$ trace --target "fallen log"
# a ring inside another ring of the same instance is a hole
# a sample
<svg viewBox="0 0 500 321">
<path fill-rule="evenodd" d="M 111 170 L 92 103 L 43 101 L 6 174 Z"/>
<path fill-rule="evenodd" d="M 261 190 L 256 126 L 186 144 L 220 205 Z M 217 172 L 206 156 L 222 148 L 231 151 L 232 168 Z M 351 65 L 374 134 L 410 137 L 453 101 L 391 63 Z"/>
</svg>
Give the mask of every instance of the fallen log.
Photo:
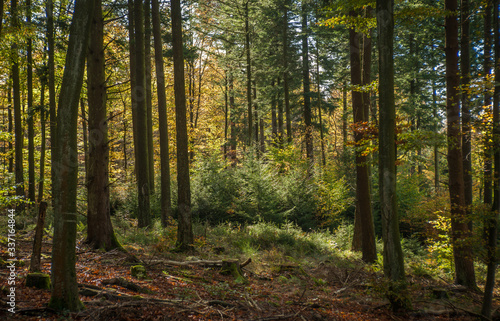
<svg viewBox="0 0 500 321">
<path fill-rule="evenodd" d="M 186 267 L 196 265 L 194 266 L 213 267 L 221 267 L 223 266 L 225 261 L 237 261 L 238 263 L 238 260 L 202 260 L 186 261 L 160 260 L 154 260 L 156 261 L 149 262 L 148 266 L 149 265 L 157 265 L 162 264 L 174 266 L 182 266 Z M 239 267 L 242 268 L 246 266 L 251 263 L 251 258 L 246 259 L 244 262 L 239 264 Z"/>
<path fill-rule="evenodd" d="M 155 293 L 146 287 L 143 287 L 136 284 L 123 278 L 114 278 L 112 279 L 102 280 L 101 283 L 105 285 L 116 285 L 130 290 L 135 292 L 142 293 L 150 294 Z"/>
</svg>

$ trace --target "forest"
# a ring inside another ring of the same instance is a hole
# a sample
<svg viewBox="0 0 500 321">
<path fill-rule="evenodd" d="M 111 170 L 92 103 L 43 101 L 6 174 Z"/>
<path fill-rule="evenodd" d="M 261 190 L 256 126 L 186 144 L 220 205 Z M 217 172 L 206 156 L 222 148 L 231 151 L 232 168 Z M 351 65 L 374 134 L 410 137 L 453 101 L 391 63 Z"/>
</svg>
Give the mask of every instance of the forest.
<svg viewBox="0 0 500 321">
<path fill-rule="evenodd" d="M 8 320 L 500 320 L 499 232 L 500 196 L 500 0 L 211 0 L 2 0 L 0 7 L 0 283 L 0 318 Z"/>
</svg>

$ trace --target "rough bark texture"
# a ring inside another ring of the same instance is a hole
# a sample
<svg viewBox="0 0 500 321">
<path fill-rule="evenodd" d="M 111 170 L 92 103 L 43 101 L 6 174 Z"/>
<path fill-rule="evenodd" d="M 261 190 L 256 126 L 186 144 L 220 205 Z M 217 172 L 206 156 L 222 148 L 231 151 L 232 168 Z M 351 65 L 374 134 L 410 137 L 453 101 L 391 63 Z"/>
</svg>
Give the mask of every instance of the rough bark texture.
<svg viewBox="0 0 500 321">
<path fill-rule="evenodd" d="M 28 115 L 27 119 L 28 129 L 28 198 L 30 202 L 35 202 L 35 192 L 36 188 L 35 175 L 35 158 L 34 133 L 33 88 L 33 70 L 32 47 L 32 40 L 30 36 L 27 40 L 27 93 Z M 27 25 L 31 26 L 31 0 L 26 0 L 26 13 Z"/>
<path fill-rule="evenodd" d="M 500 0 L 493 1 L 494 8 L 493 12 L 494 18 L 493 28 L 494 26 L 495 62 L 494 66 L 495 70 L 495 83 L 493 105 L 493 142 L 495 147 L 493 151 L 494 156 L 493 197 L 492 211 L 486 222 L 485 227 L 487 246 L 487 273 L 482 309 L 481 313 L 487 318 L 491 318 L 492 308 L 493 291 L 495 287 L 495 281 L 496 269 L 498 262 L 497 252 L 498 228 L 498 220 L 500 212 L 500 120 L 500 31 L 499 10 Z"/>
<path fill-rule="evenodd" d="M 135 51 L 134 62 L 135 70 L 134 75 L 135 79 L 132 91 L 132 99 L 135 103 L 132 104 L 133 111 L 132 113 L 133 117 L 135 136 L 134 134 L 135 164 L 138 194 L 138 210 L 137 214 L 139 227 L 149 227 L 151 224 L 149 170 L 147 117 L 146 104 L 145 60 L 144 23 L 144 13 L 142 0 L 134 0 L 133 12 L 134 18 L 134 53 Z"/>
<path fill-rule="evenodd" d="M 393 0 L 377 0 L 377 18 L 379 53 L 379 187 L 384 248 L 383 252 L 384 262 L 384 275 L 393 282 L 405 281 L 404 262 L 400 239 L 399 226 L 399 221 L 396 198 L 396 170 L 395 119 L 394 84 L 393 32 L 394 28 L 393 11 Z"/>
<path fill-rule="evenodd" d="M 466 240 L 470 235 L 470 231 L 467 222 L 465 206 L 464 181 L 461 144 L 460 111 L 460 96 L 458 90 L 460 83 L 460 78 L 458 68 L 458 23 L 456 14 L 451 14 L 445 17 L 445 33 L 446 41 L 445 45 L 446 63 L 446 76 L 447 98 L 446 104 L 447 116 L 448 161 L 449 175 L 449 189 L 451 205 L 451 220 L 452 238 L 454 257 L 456 283 L 472 288 L 476 287 L 472 251 Z M 456 12 L 457 8 L 457 0 L 445 0 L 445 10 L 452 12 Z"/>
<path fill-rule="evenodd" d="M 41 128 L 40 132 L 41 136 L 40 159 L 39 168 L 39 173 L 38 196 L 37 201 L 38 205 L 42 200 L 44 195 L 44 188 L 45 166 L 46 140 L 46 129 L 45 112 L 43 107 L 40 112 L 41 124 Z M 46 80 L 42 78 L 41 82 L 40 105 L 44 107 L 45 101 L 45 90 Z"/>
<path fill-rule="evenodd" d="M 187 249 L 192 247 L 193 241 L 193 235 L 191 217 L 191 200 L 188 146 L 186 104 L 184 76 L 183 41 L 182 40 L 182 17 L 181 13 L 180 0 L 172 0 L 171 4 L 173 47 L 174 79 L 175 108 L 176 114 L 177 151 L 178 211 L 178 229 L 177 242 L 180 249 Z"/>
<path fill-rule="evenodd" d="M 56 157 L 55 153 L 58 140 L 56 129 L 57 124 L 56 101 L 55 78 L 55 55 L 54 30 L 53 7 L 53 0 L 47 0 L 47 7 L 46 11 L 47 19 L 47 31 L 48 59 L 48 79 L 49 101 L 50 136 L 50 145 L 51 159 L 55 159 Z M 55 162 L 51 162 L 51 177 L 52 183 L 51 187 L 52 191 L 52 195 L 55 195 L 54 185 L 55 171 Z M 52 205 L 54 208 L 54 198 L 52 198 Z"/>
<path fill-rule="evenodd" d="M 161 35 L 160 16 L 158 0 L 152 0 L 152 16 L 154 43 L 157 87 L 158 103 L 158 110 L 160 150 L 161 190 L 161 218 L 162 226 L 167 226 L 168 219 L 171 215 L 171 193 L 170 178 L 169 147 L 168 126 L 166 102 L 165 82 Z"/>
<path fill-rule="evenodd" d="M 48 306 L 53 309 L 75 311 L 82 309 L 83 305 L 79 299 L 75 267 L 76 259 L 76 222 L 77 210 L 76 205 L 78 170 L 77 133 L 78 104 L 83 81 L 85 61 L 95 0 L 76 0 L 73 18 L 71 23 L 69 41 L 64 72 L 59 99 L 57 134 L 59 141 L 55 152 L 55 156 L 52 160 L 55 165 L 54 192 L 54 234 L 51 271 L 52 279 L 52 295 Z"/>
<path fill-rule="evenodd" d="M 145 0 L 144 8 L 145 38 L 145 54 L 144 56 L 145 64 L 146 104 L 147 130 L 148 158 L 149 180 L 150 193 L 152 196 L 155 192 L 155 181 L 154 158 L 153 122 L 152 109 L 152 99 L 151 76 L 152 72 L 151 69 L 151 35 L 152 31 L 151 24 L 151 0 Z"/>
<path fill-rule="evenodd" d="M 366 262 L 374 262 L 377 258 L 371 200 L 369 169 L 367 159 L 359 149 L 364 137 L 364 132 L 355 129 L 354 136 L 357 149 L 356 154 L 356 203 L 355 226 L 355 233 L 353 241 L 353 248 L 356 250 L 361 250 L 363 254 L 363 260 Z M 362 86 L 362 75 L 360 41 L 361 34 L 352 29 L 350 31 L 350 49 L 351 71 L 351 84 L 354 86 Z M 363 95 L 360 91 L 352 90 L 353 119 L 356 127 L 362 127 L 360 125 L 368 120 L 364 110 Z M 351 11 L 351 15 L 357 15 Z"/>
<path fill-rule="evenodd" d="M 102 248 L 108 251 L 119 246 L 114 233 L 110 217 L 109 171 L 108 172 L 109 162 L 108 128 L 106 108 L 107 95 L 106 90 L 105 61 L 103 43 L 103 27 L 102 4 L 101 0 L 93 0 L 97 2 L 92 21 L 91 38 L 87 59 L 88 99 L 89 108 L 88 115 L 89 143 L 87 173 L 88 206 L 87 211 L 87 238 L 86 242 L 96 249 Z"/>
</svg>

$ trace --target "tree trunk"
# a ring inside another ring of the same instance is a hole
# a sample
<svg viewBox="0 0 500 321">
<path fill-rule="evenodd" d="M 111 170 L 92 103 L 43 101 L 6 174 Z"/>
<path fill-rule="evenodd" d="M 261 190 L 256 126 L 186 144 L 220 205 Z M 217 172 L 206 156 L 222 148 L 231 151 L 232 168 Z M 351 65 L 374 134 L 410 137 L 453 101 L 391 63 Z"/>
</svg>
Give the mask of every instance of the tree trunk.
<svg viewBox="0 0 500 321">
<path fill-rule="evenodd" d="M 42 241 L 46 214 L 47 204 L 46 202 L 39 202 L 39 210 L 38 217 L 33 244 L 33 248 L 32 253 L 30 260 L 30 267 L 29 272 L 41 272 L 41 255 Z"/>
<path fill-rule="evenodd" d="M 32 40 L 30 36 L 27 40 L 27 92 L 28 114 L 27 120 L 28 126 L 28 196 L 30 202 L 35 202 L 35 197 L 36 183 L 35 174 L 34 135 L 34 123 L 33 88 L 33 70 L 32 47 Z M 27 25 L 31 26 L 31 0 L 26 0 L 26 13 Z"/>
<path fill-rule="evenodd" d="M 182 18 L 180 0 L 171 0 L 172 29 L 173 43 L 174 83 L 176 122 L 177 144 L 178 202 L 178 225 L 177 244 L 180 249 L 183 250 L 192 248 L 193 240 L 193 236 L 191 214 L 191 201 L 190 182 L 189 165 L 188 144 L 185 91 L 184 74 L 184 66 L 182 32 Z"/>
<path fill-rule="evenodd" d="M 10 85 L 10 80 L 8 86 L 8 107 L 7 105 L 8 111 L 8 131 L 10 135 L 14 135 L 13 131 L 14 131 L 13 121 L 12 102 L 12 89 Z M 14 172 L 14 158 L 12 157 L 12 153 L 9 155 L 8 170 L 9 174 Z M 14 147 L 13 148 L 12 140 L 9 140 L 8 147 L 9 147 L 9 151 L 13 151 Z"/>
<path fill-rule="evenodd" d="M 151 227 L 150 199 L 149 168 L 148 137 L 147 118 L 145 68 L 145 55 L 144 50 L 145 46 L 144 31 L 144 13 L 142 0 L 134 0 L 133 14 L 134 18 L 134 47 L 135 85 L 132 89 L 132 100 L 134 101 L 132 111 L 135 135 L 134 134 L 135 163 L 138 197 L 138 210 L 137 215 L 139 227 Z"/>
<path fill-rule="evenodd" d="M 109 173 L 108 122 L 106 110 L 107 95 L 106 90 L 105 61 L 103 41 L 103 25 L 102 0 L 95 0 L 96 4 L 92 21 L 91 38 L 87 59 L 88 99 L 89 108 L 88 113 L 89 141 L 87 173 L 88 206 L 87 211 L 87 237 L 86 242 L 96 249 L 102 248 L 108 251 L 120 246 L 115 236 L 110 216 Z"/>
<path fill-rule="evenodd" d="M 488 130 L 485 130 L 484 136 L 485 136 L 483 141 L 485 146 L 484 151 L 484 167 L 483 174 L 484 172 L 483 187 L 484 191 L 483 198 L 483 203 L 491 206 L 493 197 L 492 194 L 492 161 L 493 157 L 491 145 L 492 136 Z M 487 0 L 485 4 L 484 27 L 484 59 L 483 66 L 485 75 L 484 80 L 485 84 L 489 83 L 487 77 L 491 74 L 491 40 L 492 42 L 491 31 L 492 5 L 492 0 Z M 492 103 L 492 99 L 488 85 L 486 85 L 484 89 L 484 106 L 490 106 Z"/>
<path fill-rule="evenodd" d="M 18 46 L 17 41 L 13 41 L 11 47 L 11 55 L 12 67 L 11 65 L 14 109 L 14 121 L 15 143 L 14 145 L 15 149 L 15 172 L 16 192 L 16 196 L 24 201 L 25 194 L 24 187 L 23 164 L 23 134 L 20 87 L 19 64 Z M 15 29 L 19 27 L 17 0 L 11 0 L 11 26 Z M 20 202 L 17 205 L 18 212 L 24 210 L 24 203 Z"/>
<path fill-rule="evenodd" d="M 56 101 L 55 78 L 55 50 L 53 9 L 53 0 L 47 0 L 47 7 L 46 11 L 47 17 L 47 33 L 48 55 L 48 79 L 49 101 L 50 136 L 50 143 L 51 159 L 56 159 L 56 150 L 58 139 L 56 129 L 57 124 Z M 52 195 L 56 195 L 54 188 L 55 184 L 54 180 L 55 176 L 55 162 L 51 162 L 51 177 L 52 185 L 51 183 Z M 54 207 L 54 202 L 55 200 L 53 196 L 52 201 L 52 207 Z"/>
<path fill-rule="evenodd" d="M 312 129 L 311 118 L 310 85 L 309 55 L 307 10 L 305 2 L 303 0 L 301 9 L 302 13 L 302 56 L 303 88 L 304 110 L 305 141 L 306 149 L 306 156 L 309 162 L 308 172 L 311 176 L 314 159 L 313 150 L 313 144 Z"/>
<path fill-rule="evenodd" d="M 230 152 L 231 156 L 230 157 L 232 164 L 232 166 L 236 166 L 236 162 L 237 158 L 236 151 L 237 144 L 236 137 L 236 110 L 235 105 L 234 84 L 234 80 L 233 71 L 230 67 L 228 79 L 229 83 L 229 99 L 230 121 Z"/>
<path fill-rule="evenodd" d="M 249 15 L 248 0 L 245 4 L 245 36 L 245 44 L 246 62 L 247 92 L 247 103 L 248 115 L 247 113 L 248 121 L 248 145 L 251 146 L 253 130 L 252 107 L 252 82 L 251 63 L 250 40 L 249 19 Z"/>
<path fill-rule="evenodd" d="M 51 273 L 52 277 L 52 295 L 49 303 L 49 307 L 56 310 L 62 310 L 77 311 L 82 309 L 83 305 L 79 299 L 75 265 L 76 261 L 76 238 L 77 208 L 76 204 L 78 172 L 77 132 L 78 104 L 83 81 L 86 54 L 90 32 L 91 21 L 95 0 L 76 0 L 70 31 L 67 55 L 59 100 L 57 135 L 59 139 L 53 160 L 55 164 L 54 209 L 54 230 Z"/>
<path fill-rule="evenodd" d="M 277 146 L 278 144 L 278 129 L 277 108 L 277 101 L 278 101 L 277 97 L 278 95 L 276 85 L 274 79 L 271 84 L 272 88 L 271 109 L 271 120 L 272 134 L 272 138 L 273 146 Z"/>
<path fill-rule="evenodd" d="M 460 112 L 460 98 L 458 90 L 460 83 L 460 77 L 458 71 L 458 24 L 456 14 L 451 14 L 445 17 L 445 34 L 446 74 L 447 100 L 446 104 L 447 112 L 448 161 L 449 173 L 449 189 L 451 205 L 451 229 L 454 255 L 456 283 L 472 288 L 476 287 L 472 252 L 470 246 L 466 245 L 466 239 L 470 237 L 470 231 L 467 222 L 465 207 L 464 182 L 461 143 Z M 445 10 L 452 12 L 456 12 L 457 8 L 457 0 L 445 0 Z"/>
<path fill-rule="evenodd" d="M 145 33 L 145 65 L 146 97 L 146 106 L 147 128 L 148 159 L 149 179 L 150 194 L 153 195 L 155 191 L 155 181 L 154 158 L 153 124 L 152 107 L 151 70 L 151 0 L 145 0 L 144 11 Z"/>
<path fill-rule="evenodd" d="M 472 234 L 472 222 L 471 218 L 473 197 L 472 164 L 471 139 L 472 139 L 470 101 L 469 95 L 470 77 L 470 45 L 469 28 L 470 22 L 469 13 L 469 0 L 461 0 L 461 11 L 460 15 L 461 19 L 461 36 L 460 61 L 462 88 L 461 98 L 462 118 L 462 150 L 464 177 L 464 186 L 465 206 L 467 222 Z"/>
<path fill-rule="evenodd" d="M 377 259 L 371 199 L 369 172 L 367 157 L 362 155 L 361 151 L 357 150 L 356 153 L 356 204 L 355 233 L 352 246 L 361 245 L 361 250 L 363 254 L 363 260 L 366 262 L 373 262 Z M 351 82 L 353 86 L 362 86 L 363 74 L 361 66 L 361 59 L 360 40 L 361 34 L 352 29 L 350 31 L 350 48 L 351 70 Z M 361 128 L 361 124 L 367 121 L 367 115 L 365 115 L 365 107 L 363 103 L 363 94 L 353 89 L 352 94 L 353 115 L 355 126 Z M 359 149 L 364 139 L 364 133 L 356 128 L 354 134 L 356 146 Z M 352 17 L 357 14 L 351 12 Z M 358 247 L 353 249 L 360 250 Z"/>
<path fill-rule="evenodd" d="M 280 148 L 283 148 L 284 137 L 284 118 L 283 101 L 280 94 L 281 93 L 281 89 L 280 78 L 278 78 L 277 87 L 278 85 L 277 106 L 277 123 L 278 143 Z"/>
<path fill-rule="evenodd" d="M 162 47 L 160 18 L 159 5 L 158 0 L 152 0 L 152 16 L 154 43 L 157 87 L 158 103 L 158 114 L 160 139 L 160 144 L 161 196 L 161 218 L 162 226 L 166 227 L 168 223 L 168 217 L 172 216 L 171 211 L 171 194 L 170 177 L 169 148 L 168 125 L 166 102 L 165 82 L 163 58 Z"/>
<path fill-rule="evenodd" d="M 283 22 L 283 84 L 285 111 L 286 120 L 287 138 L 287 142 L 292 143 L 291 115 L 290 108 L 289 87 L 289 83 L 288 74 L 289 74 L 288 67 L 288 45 L 289 47 L 288 40 L 288 0 L 284 0 L 284 4 L 283 9 L 284 13 Z"/>
<path fill-rule="evenodd" d="M 392 0 L 377 0 L 377 16 L 379 59 L 379 186 L 384 248 L 384 275 L 393 282 L 405 282 L 404 260 L 400 242 L 399 221 L 396 198 L 396 148 L 395 123 L 394 78 L 393 37 L 394 24 L 393 15 L 393 5 Z"/>
<path fill-rule="evenodd" d="M 40 107 L 42 106 L 40 113 L 41 131 L 41 139 L 39 171 L 39 176 L 38 195 L 37 202 L 39 205 L 43 198 L 44 194 L 45 163 L 46 143 L 46 131 L 45 108 L 45 87 L 46 83 L 45 79 L 41 79 Z"/>
<path fill-rule="evenodd" d="M 342 89 L 343 96 L 343 100 L 342 98 L 343 104 L 342 125 L 343 149 L 344 148 L 345 149 L 347 145 L 348 136 L 347 133 L 347 120 L 348 116 L 347 105 L 347 84 L 346 80 L 344 80 Z"/>
<path fill-rule="evenodd" d="M 321 90 L 320 71 L 319 64 L 320 66 L 319 51 L 319 45 L 317 45 L 317 54 L 316 52 L 317 58 L 316 66 L 317 82 L 317 86 L 318 112 L 319 121 L 320 133 L 320 140 L 321 148 L 322 164 L 324 168 L 326 165 L 326 161 L 325 150 L 323 125 L 322 114 L 322 99 Z"/>
<path fill-rule="evenodd" d="M 498 228 L 498 217 L 500 213 L 500 150 L 498 147 L 500 144 L 500 31 L 499 10 L 500 0 L 493 1 L 494 8 L 493 12 L 494 18 L 493 26 L 494 30 L 495 48 L 495 83 L 493 105 L 493 146 L 496 146 L 493 153 L 494 157 L 494 174 L 493 179 L 494 183 L 493 190 L 493 200 L 492 209 L 485 225 L 487 248 L 487 274 L 481 313 L 487 318 L 491 319 L 492 307 L 493 291 L 495 287 L 495 282 L 496 268 L 498 263 L 497 250 Z M 491 14 L 491 10 L 487 10 L 487 19 L 489 19 L 488 14 Z M 488 7 L 491 2 L 486 2 Z"/>
</svg>

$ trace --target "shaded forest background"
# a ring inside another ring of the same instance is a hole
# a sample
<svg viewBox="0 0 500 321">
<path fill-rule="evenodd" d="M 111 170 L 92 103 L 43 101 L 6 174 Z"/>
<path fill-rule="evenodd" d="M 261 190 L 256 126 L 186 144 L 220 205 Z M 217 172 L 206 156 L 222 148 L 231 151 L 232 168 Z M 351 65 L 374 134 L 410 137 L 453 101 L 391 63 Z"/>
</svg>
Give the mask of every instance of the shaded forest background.
<svg viewBox="0 0 500 321">
<path fill-rule="evenodd" d="M 16 208 L 18 221 L 26 220 L 26 228 L 33 228 L 41 201 L 49 203 L 48 230 L 56 239 L 67 226 L 60 219 L 71 213 L 75 217 L 69 238 L 59 236 L 64 247 L 82 236 L 91 247 L 108 251 L 126 246 L 130 240 L 114 230 L 130 220 L 137 236 L 177 226 L 175 250 L 193 250 L 200 236 L 196 229 L 245 229 L 275 233 L 291 230 L 290 239 L 301 235 L 342 235 L 345 248 L 355 251 L 367 264 L 379 264 L 392 283 L 386 295 L 394 308 L 407 307 L 404 291 L 394 297 L 394 292 L 406 288 L 405 274 L 431 274 L 485 294 L 481 314 L 491 319 L 498 254 L 499 174 L 499 71 L 500 57 L 498 0 L 390 1 L 199 0 L 195 1 L 80 1 L 92 11 L 91 19 L 72 33 L 80 2 L 62 1 L 2 1 L 0 77 L 0 178 L 1 182 L 0 209 Z M 81 304 L 56 301 L 52 295 L 51 307 L 78 310 Z M 86 52 L 68 53 L 73 36 Z M 387 195 L 384 177 L 388 167 L 392 189 Z M 69 79 L 72 68 L 80 68 L 80 78 Z M 394 115 L 384 119 L 387 105 L 393 108 Z M 77 281 L 63 278 L 63 287 Z M 378 14 L 389 11 L 391 19 Z M 74 257 L 65 263 L 74 267 Z M 395 96 L 386 101 L 386 92 Z M 394 60 L 385 65 L 386 56 Z"/>
</svg>

